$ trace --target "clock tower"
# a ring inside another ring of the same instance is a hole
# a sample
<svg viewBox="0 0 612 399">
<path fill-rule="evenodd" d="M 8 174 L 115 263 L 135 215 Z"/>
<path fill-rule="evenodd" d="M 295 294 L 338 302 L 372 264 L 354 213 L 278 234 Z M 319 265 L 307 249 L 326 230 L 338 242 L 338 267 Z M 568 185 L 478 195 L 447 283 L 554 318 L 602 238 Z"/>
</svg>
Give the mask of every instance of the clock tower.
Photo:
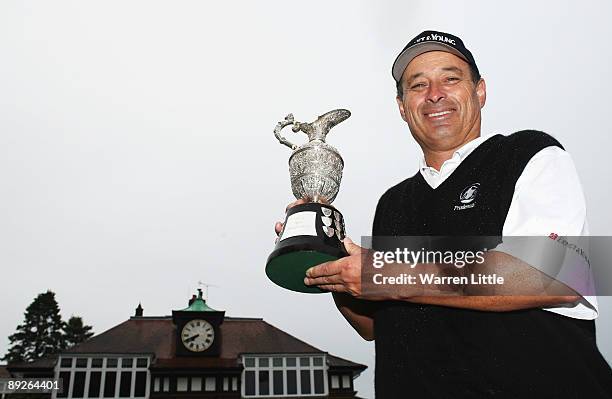
<svg viewBox="0 0 612 399">
<path fill-rule="evenodd" d="M 173 310 L 172 317 L 176 333 L 176 356 L 219 356 L 221 347 L 221 339 L 220 326 L 224 319 L 225 311 L 218 311 L 213 309 L 208 306 L 203 298 L 201 289 L 198 289 L 198 296 L 193 298 L 189 303 L 187 308 L 180 310 Z"/>
</svg>

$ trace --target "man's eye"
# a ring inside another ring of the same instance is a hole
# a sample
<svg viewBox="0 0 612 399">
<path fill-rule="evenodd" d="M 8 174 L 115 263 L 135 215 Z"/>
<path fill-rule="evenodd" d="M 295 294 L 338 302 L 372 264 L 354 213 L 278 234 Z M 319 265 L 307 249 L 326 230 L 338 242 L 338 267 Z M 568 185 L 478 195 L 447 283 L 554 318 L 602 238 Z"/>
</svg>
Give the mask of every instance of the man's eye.
<svg viewBox="0 0 612 399">
<path fill-rule="evenodd" d="M 423 83 L 417 83 L 413 85 L 409 88 L 413 90 L 423 88 L 425 87 L 425 84 Z"/>
<path fill-rule="evenodd" d="M 460 79 L 456 77 L 448 77 L 447 80 L 448 81 L 450 82 L 459 81 Z"/>
</svg>

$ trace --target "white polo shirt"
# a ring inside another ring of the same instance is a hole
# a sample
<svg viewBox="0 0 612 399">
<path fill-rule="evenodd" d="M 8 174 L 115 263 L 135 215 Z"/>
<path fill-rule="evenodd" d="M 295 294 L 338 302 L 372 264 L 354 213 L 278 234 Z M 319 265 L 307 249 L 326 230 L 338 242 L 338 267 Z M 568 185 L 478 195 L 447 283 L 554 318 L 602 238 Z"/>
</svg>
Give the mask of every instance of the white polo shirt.
<svg viewBox="0 0 612 399">
<path fill-rule="evenodd" d="M 516 183 L 513 196 L 502 231 L 502 236 L 549 236 L 552 232 L 564 237 L 589 235 L 586 214 L 586 205 L 581 185 L 572 159 L 569 153 L 556 146 L 552 146 L 543 149 L 530 159 Z M 470 153 L 492 136 L 481 136 L 469 142 L 456 151 L 451 158 L 444 162 L 439 171 L 427 165 L 423 156 L 420 161 L 420 172 L 427 183 L 434 189 L 447 179 Z M 596 296 L 585 296 L 574 305 L 565 305 L 543 309 L 570 317 L 581 319 L 594 319 L 599 315 Z"/>
</svg>

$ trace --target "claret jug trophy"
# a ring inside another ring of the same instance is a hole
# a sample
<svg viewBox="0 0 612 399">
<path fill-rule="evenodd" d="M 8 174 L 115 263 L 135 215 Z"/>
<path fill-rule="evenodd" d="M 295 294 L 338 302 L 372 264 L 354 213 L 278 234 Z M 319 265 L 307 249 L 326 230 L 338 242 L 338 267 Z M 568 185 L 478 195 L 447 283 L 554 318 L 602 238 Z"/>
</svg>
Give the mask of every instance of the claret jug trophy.
<svg viewBox="0 0 612 399">
<path fill-rule="evenodd" d="M 327 134 L 334 126 L 350 117 L 351 113 L 344 109 L 337 109 L 321 115 L 314 122 L 306 123 L 295 121 L 291 113 L 275 126 L 274 133 L 280 143 L 292 149 L 292 153 L 289 159 L 289 171 L 292 190 L 295 197 L 307 201 L 307 203 L 296 205 L 287 210 L 285 222 L 274 249 L 267 259 L 266 274 L 275 284 L 293 291 L 309 293 L 319 293 L 323 291 L 316 287 L 306 286 L 303 282 L 306 270 L 315 265 L 348 255 L 342 242 L 345 235 L 345 228 L 343 216 L 336 208 L 331 206 L 338 193 L 344 164 L 343 159 L 335 148 L 325 142 Z M 292 131 L 306 133 L 309 142 L 299 146 L 292 143 L 281 135 L 281 130 L 292 124 Z"/>
</svg>

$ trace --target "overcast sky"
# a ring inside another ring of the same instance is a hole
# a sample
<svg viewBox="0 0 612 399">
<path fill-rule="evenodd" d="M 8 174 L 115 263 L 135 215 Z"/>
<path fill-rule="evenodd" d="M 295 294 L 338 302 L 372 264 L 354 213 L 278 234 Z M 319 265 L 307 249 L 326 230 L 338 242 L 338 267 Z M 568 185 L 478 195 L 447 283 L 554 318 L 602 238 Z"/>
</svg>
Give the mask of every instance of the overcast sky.
<svg viewBox="0 0 612 399">
<path fill-rule="evenodd" d="M 471 50 L 487 83 L 488 99 L 483 114 L 483 134 L 507 133 L 526 128 L 545 130 L 559 139 L 575 160 L 587 200 L 591 233 L 611 236 L 609 153 L 612 143 L 609 106 L 612 89 L 611 6 L 607 2 L 511 1 L 426 1 L 192 2 L 126 1 L 82 2 L 4 1 L 0 3 L 0 259 L 2 270 L 0 353 L 7 353 L 8 336 L 23 319 L 24 309 L 39 292 L 55 290 L 64 318 L 79 315 L 99 333 L 127 319 L 141 301 L 146 315 L 167 315 L 184 306 L 200 280 L 215 285 L 210 291 L 209 304 L 231 316 L 259 317 L 326 351 L 370 366 L 356 382 L 361 396 L 373 397 L 374 345 L 361 340 L 336 311 L 330 295 L 305 295 L 282 290 L 267 280 L 263 267 L 274 242 L 273 222 L 282 218 L 285 205 L 292 200 L 287 168 L 290 151 L 273 139 L 273 125 L 291 111 L 299 121 L 311 121 L 319 114 L 340 107 L 351 109 L 353 116 L 334 129 L 327 140 L 341 151 L 347 166 L 336 205 L 345 215 L 349 234 L 355 239 L 369 234 L 375 203 L 386 188 L 415 173 L 421 153 L 398 114 L 390 70 L 394 57 L 413 36 L 429 28 L 460 35 Z M 612 360 L 612 300 L 602 297 L 598 333 L 600 350 Z"/>
</svg>

